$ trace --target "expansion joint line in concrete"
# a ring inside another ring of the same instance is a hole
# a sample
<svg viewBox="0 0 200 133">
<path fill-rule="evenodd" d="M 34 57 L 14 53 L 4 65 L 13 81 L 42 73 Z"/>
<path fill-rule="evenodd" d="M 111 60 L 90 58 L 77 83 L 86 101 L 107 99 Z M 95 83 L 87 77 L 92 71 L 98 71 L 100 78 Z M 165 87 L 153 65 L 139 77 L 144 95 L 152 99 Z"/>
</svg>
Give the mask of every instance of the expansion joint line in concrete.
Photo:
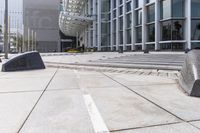
<svg viewBox="0 0 200 133">
<path fill-rule="evenodd" d="M 149 99 L 137 92 L 133 90 L 127 86 L 114 79 L 108 75 L 102 72 L 101 73 L 110 79 L 119 84 L 128 90 L 134 93 L 145 100 L 151 103 L 161 109 L 165 111 L 175 117 L 181 121 L 190 125 L 198 129 L 199 131 L 200 129 L 200 128 L 199 128 L 196 126 L 186 121 L 173 113 L 161 106 Z"/>
<path fill-rule="evenodd" d="M 133 130 L 145 128 L 157 127 L 161 126 L 172 125 L 179 124 L 182 122 L 172 122 L 174 123 L 161 124 L 146 126 L 139 127 L 129 128 L 116 130 L 109 131 L 113 133 L 118 132 L 124 131 Z"/>
<path fill-rule="evenodd" d="M 24 126 L 26 122 L 32 113 L 39 102 L 42 97 L 46 91 L 51 82 L 55 76 L 59 69 L 57 68 L 53 75 L 49 81 L 45 88 L 42 92 L 38 99 L 31 110 L 26 118 L 21 126 L 17 132 L 18 133 L 20 133 L 21 130 Z"/>
</svg>

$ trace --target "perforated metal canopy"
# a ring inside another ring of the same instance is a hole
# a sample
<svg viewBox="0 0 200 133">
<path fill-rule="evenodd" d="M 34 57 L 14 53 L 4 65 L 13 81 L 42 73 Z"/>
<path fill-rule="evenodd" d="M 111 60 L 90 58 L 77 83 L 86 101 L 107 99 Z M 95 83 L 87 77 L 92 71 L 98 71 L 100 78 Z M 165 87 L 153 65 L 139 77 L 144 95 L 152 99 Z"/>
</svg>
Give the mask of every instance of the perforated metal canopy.
<svg viewBox="0 0 200 133">
<path fill-rule="evenodd" d="M 61 30 L 65 35 L 74 36 L 86 27 L 93 19 L 91 17 L 87 17 L 82 14 L 83 8 L 87 0 L 63 0 L 63 11 L 60 12 L 59 22 L 59 26 Z"/>
</svg>

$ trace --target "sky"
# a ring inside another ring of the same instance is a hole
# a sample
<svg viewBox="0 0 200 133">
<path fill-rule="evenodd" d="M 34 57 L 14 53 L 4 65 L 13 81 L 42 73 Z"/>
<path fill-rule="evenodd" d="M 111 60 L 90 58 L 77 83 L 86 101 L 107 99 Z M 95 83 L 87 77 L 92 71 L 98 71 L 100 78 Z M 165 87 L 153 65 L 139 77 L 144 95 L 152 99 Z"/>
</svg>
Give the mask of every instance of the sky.
<svg viewBox="0 0 200 133">
<path fill-rule="evenodd" d="M 9 14 L 11 21 L 10 19 L 11 23 L 11 31 L 12 29 L 15 30 L 17 26 L 17 23 L 19 23 L 19 27 L 23 27 L 21 26 L 22 24 L 22 13 L 23 3 L 22 5 L 23 1 L 22 3 L 23 0 L 8 0 L 9 8 Z M 0 0 L 0 24 L 2 25 L 4 21 L 4 11 L 5 7 L 4 9 L 5 0 Z"/>
<path fill-rule="evenodd" d="M 8 0 L 9 4 L 9 9 L 12 10 L 22 10 L 22 0 Z M 4 1 L 6 0 L 0 0 L 0 10 L 3 10 L 4 8 Z"/>
</svg>

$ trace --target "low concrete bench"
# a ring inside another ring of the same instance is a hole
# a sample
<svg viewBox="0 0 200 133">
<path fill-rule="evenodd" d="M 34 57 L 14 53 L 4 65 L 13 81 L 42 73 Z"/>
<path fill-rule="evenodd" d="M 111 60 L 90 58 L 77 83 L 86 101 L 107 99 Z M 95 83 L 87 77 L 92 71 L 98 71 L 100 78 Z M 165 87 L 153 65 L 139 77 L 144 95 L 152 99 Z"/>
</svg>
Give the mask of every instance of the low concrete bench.
<svg viewBox="0 0 200 133">
<path fill-rule="evenodd" d="M 193 50 L 189 52 L 188 53 L 185 59 L 185 61 L 183 67 L 181 71 L 181 75 L 179 81 L 179 82 L 181 86 L 184 90 L 186 92 L 191 96 L 200 97 L 200 50 Z"/>
<path fill-rule="evenodd" d="M 32 70 L 37 69 L 45 69 L 45 66 L 41 57 L 39 53 L 39 52 L 34 51 L 36 52 L 30 52 L 24 53 L 13 58 L 12 58 L 3 64 L 2 65 L 2 70 L 3 72 L 14 71 Z"/>
</svg>

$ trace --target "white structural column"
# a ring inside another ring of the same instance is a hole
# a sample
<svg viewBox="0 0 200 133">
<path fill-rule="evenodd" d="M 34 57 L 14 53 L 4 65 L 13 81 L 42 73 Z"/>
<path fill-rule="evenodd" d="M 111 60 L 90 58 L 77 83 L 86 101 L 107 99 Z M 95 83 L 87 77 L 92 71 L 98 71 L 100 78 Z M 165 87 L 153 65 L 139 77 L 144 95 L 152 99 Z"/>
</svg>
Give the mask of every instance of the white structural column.
<svg viewBox="0 0 200 133">
<path fill-rule="evenodd" d="M 111 0 L 110 3 L 112 4 L 110 6 L 111 10 L 110 8 L 111 11 L 110 22 L 111 20 L 110 25 L 110 37 L 111 35 L 110 41 L 111 45 L 110 43 L 111 51 L 113 51 L 113 44 L 114 46 L 113 37 L 113 0 Z"/>
<path fill-rule="evenodd" d="M 84 30 L 84 46 L 87 47 L 88 45 L 88 35 L 87 26 Z"/>
<path fill-rule="evenodd" d="M 119 39 L 119 0 L 116 0 L 116 51 L 120 50 L 119 49 L 119 42 L 120 44 Z"/>
<path fill-rule="evenodd" d="M 135 21 L 136 15 L 135 15 L 136 1 L 134 0 L 132 2 L 132 50 L 135 50 L 136 37 L 136 33 L 135 35 L 136 32 L 135 27 Z"/>
<path fill-rule="evenodd" d="M 160 50 L 160 44 L 159 43 L 161 35 L 160 28 L 160 0 L 155 0 L 155 48 L 156 52 L 158 50 Z"/>
<path fill-rule="evenodd" d="M 97 23 L 96 19 L 97 21 L 97 15 L 96 8 L 97 10 L 96 4 L 96 0 L 93 0 L 93 20 L 94 18 L 93 25 L 93 47 L 97 46 L 97 37 L 96 39 L 97 28 L 96 21 Z"/>
<path fill-rule="evenodd" d="M 192 49 L 191 48 L 191 0 L 185 0 L 186 4 L 185 2 L 185 13 L 186 17 L 185 32 L 185 36 L 184 34 L 186 41 L 186 48 Z"/>
<path fill-rule="evenodd" d="M 145 45 L 146 41 L 147 29 L 146 26 L 147 28 L 146 24 L 146 20 L 147 16 L 146 5 L 145 7 L 146 3 L 147 2 L 143 1 L 142 14 L 142 50 L 146 50 L 146 43 Z"/>
<path fill-rule="evenodd" d="M 30 28 L 28 28 L 28 46 L 27 51 L 31 50 L 29 49 L 30 47 Z"/>
<path fill-rule="evenodd" d="M 100 51 L 101 49 L 101 0 L 98 0 L 98 4 L 96 5 L 98 5 L 97 9 L 98 11 L 98 15 L 96 16 L 98 16 L 97 20 L 98 26 L 97 36 L 98 35 L 97 50 Z"/>
<path fill-rule="evenodd" d="M 37 33 L 35 31 L 34 33 L 35 45 L 34 51 L 35 50 L 36 52 L 37 48 Z"/>
<path fill-rule="evenodd" d="M 88 28 L 88 45 L 87 45 L 90 49 L 91 47 L 91 43 L 92 45 L 91 41 L 92 43 L 91 36 L 91 25 L 89 23 Z M 92 14 L 91 11 L 91 0 L 88 0 L 88 14 L 91 15 Z"/>
<path fill-rule="evenodd" d="M 126 12 L 126 1 L 128 0 L 123 0 L 123 50 L 126 50 L 127 38 L 126 29 L 127 25 Z"/>
</svg>

